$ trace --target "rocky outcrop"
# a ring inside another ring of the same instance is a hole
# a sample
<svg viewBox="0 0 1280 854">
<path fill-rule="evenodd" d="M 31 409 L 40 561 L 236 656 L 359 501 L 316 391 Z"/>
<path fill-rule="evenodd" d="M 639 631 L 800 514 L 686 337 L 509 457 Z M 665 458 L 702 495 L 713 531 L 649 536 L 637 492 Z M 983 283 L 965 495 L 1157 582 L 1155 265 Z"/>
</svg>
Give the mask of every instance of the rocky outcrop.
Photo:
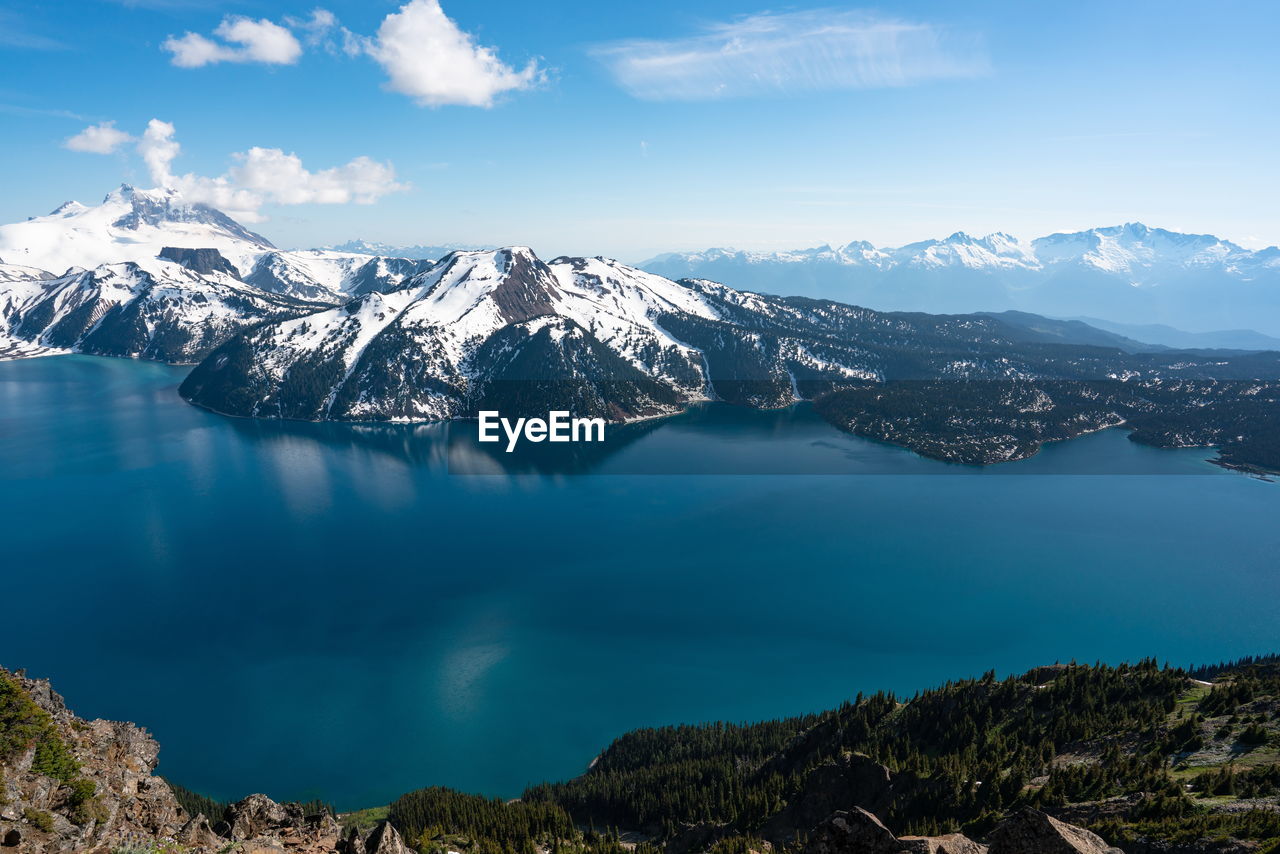
<svg viewBox="0 0 1280 854">
<path fill-rule="evenodd" d="M 838 811 L 815 828 L 803 850 L 803 854 L 898 854 L 905 849 L 894 835 L 875 815 L 859 807 L 849 810 Z"/>
<path fill-rule="evenodd" d="M 904 836 L 899 838 L 899 842 L 903 845 L 903 851 L 912 854 L 987 854 L 988 847 L 969 838 L 960 833 L 953 833 L 935 837 L 911 836 Z"/>
<path fill-rule="evenodd" d="M 107 854 L 118 849 L 178 850 L 191 854 L 236 850 L 240 854 L 333 854 L 339 850 L 342 829 L 330 814 L 306 815 L 299 804 L 279 804 L 259 793 L 230 806 L 225 819 L 213 824 L 203 815 L 187 816 L 166 782 L 154 774 L 160 747 L 146 731 L 131 723 L 79 719 L 47 682 L 0 669 L 0 851 L 12 850 L 30 854 Z M 410 854 L 397 833 L 386 823 L 357 838 L 351 854 Z"/>
<path fill-rule="evenodd" d="M 164 247 L 159 254 L 160 258 L 173 261 L 197 273 L 204 275 L 216 272 L 225 273 L 237 279 L 241 278 L 240 271 L 215 248 L 198 248 Z"/>
<path fill-rule="evenodd" d="M 810 832 L 801 854 L 1124 854 L 1120 850 L 1109 846 L 1102 838 L 1087 830 L 1055 819 L 1038 810 L 1027 808 L 1011 814 L 991 832 L 984 844 L 958 833 L 930 837 L 922 836 L 897 837 L 872 813 L 860 807 L 835 812 Z"/>
<path fill-rule="evenodd" d="M 191 847 L 213 847 L 221 844 L 222 840 L 213 830 L 207 818 L 201 813 L 188 820 L 174 838 L 179 844 Z"/>
<path fill-rule="evenodd" d="M 384 821 L 362 836 L 354 827 L 349 831 L 346 837 L 337 847 L 338 854 L 413 854 L 412 850 L 405 845 L 400 835 L 389 822 Z"/>
<path fill-rule="evenodd" d="M 0 669 L 0 704 L 13 713 L 2 720 L 12 728 L 14 751 L 0 760 L 0 842 L 25 852 L 102 852 L 128 839 L 166 837 L 178 832 L 187 821 L 166 782 L 153 774 L 160 748 L 146 731 L 130 723 L 79 720 L 45 680 L 29 679 L 21 672 L 10 674 Z"/>
<path fill-rule="evenodd" d="M 915 836 L 896 837 L 875 815 L 864 809 L 856 807 L 850 810 L 836 812 L 814 829 L 803 849 L 803 854 L 987 854 L 987 847 L 959 833 L 953 833 L 935 837 Z"/>
<path fill-rule="evenodd" d="M 820 765 L 807 774 L 797 795 L 790 800 L 786 808 L 767 822 L 761 832 L 766 839 L 783 842 L 793 839 L 797 832 L 813 827 L 835 812 L 855 807 L 877 814 L 884 814 L 894 795 L 894 776 L 887 767 L 862 754 L 854 753 L 845 756 L 836 762 Z"/>
<path fill-rule="evenodd" d="M 1110 846 L 1100 837 L 1089 831 L 1055 819 L 1039 810 L 1025 808 L 1013 813 L 990 833 L 988 838 L 990 854 L 1124 854 L 1118 849 Z"/>
</svg>

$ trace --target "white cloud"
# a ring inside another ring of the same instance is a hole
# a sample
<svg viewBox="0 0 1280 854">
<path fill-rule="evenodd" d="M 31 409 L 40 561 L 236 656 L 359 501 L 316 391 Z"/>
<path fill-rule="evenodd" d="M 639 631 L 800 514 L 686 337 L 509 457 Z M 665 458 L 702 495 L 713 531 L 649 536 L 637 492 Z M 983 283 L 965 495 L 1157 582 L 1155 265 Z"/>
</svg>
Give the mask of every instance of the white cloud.
<svg viewBox="0 0 1280 854">
<path fill-rule="evenodd" d="M 433 107 L 452 104 L 489 107 L 497 96 L 505 92 L 527 89 L 539 83 L 545 76 L 534 60 L 518 71 L 500 61 L 494 48 L 476 45 L 470 34 L 463 31 L 446 15 L 437 0 L 411 0 L 396 12 L 385 17 L 376 36 L 365 48 L 389 75 L 388 88 L 414 98 L 421 105 Z"/>
<path fill-rule="evenodd" d="M 101 154 L 111 154 L 117 151 L 122 145 L 133 140 L 131 135 L 116 128 L 113 121 L 107 121 L 96 125 L 92 125 L 64 141 L 64 147 L 72 151 Z"/>
<path fill-rule="evenodd" d="M 280 64 L 294 64 L 302 54 L 302 46 L 290 30 L 267 19 L 256 20 L 237 16 L 231 16 L 224 19 L 214 33 L 223 41 L 215 41 L 193 32 L 188 32 L 181 37 L 169 37 L 162 45 L 163 49 L 173 54 L 172 63 L 178 67 L 195 68 L 221 62 Z"/>
<path fill-rule="evenodd" d="M 605 63 L 621 86 L 636 97 L 655 100 L 691 100 L 812 91 L 906 86 L 931 80 L 978 76 L 990 70 L 985 52 L 976 40 L 953 36 L 929 24 L 907 22 L 864 13 L 834 10 L 812 10 L 786 13 L 763 13 L 708 27 L 702 34 L 673 40 L 633 40 L 596 46 L 591 53 Z"/>
<path fill-rule="evenodd" d="M 370 204 L 387 194 L 407 189 L 406 185 L 398 183 L 392 165 L 361 156 L 344 165 L 314 172 L 307 170 L 298 156 L 281 150 L 257 147 L 232 155 L 234 164 L 223 176 L 209 177 L 191 173 L 175 175 L 171 166 L 182 149 L 175 138 L 175 125 L 153 118 L 136 147 L 156 185 L 177 189 L 188 202 L 209 204 L 244 222 L 257 222 L 263 219 L 260 209 L 267 204 L 291 205 L 302 204 Z"/>
<path fill-rule="evenodd" d="M 162 186 L 169 186 L 172 182 L 171 164 L 180 151 L 180 145 L 174 140 L 175 128 L 173 124 L 152 118 L 136 148 L 146 164 L 154 182 Z"/>
<path fill-rule="evenodd" d="M 343 204 L 347 203 L 370 204 L 386 193 L 405 188 L 396 182 L 393 167 L 364 156 L 358 157 L 343 166 L 312 172 L 305 169 L 300 158 L 277 149 L 254 147 L 247 152 L 235 155 L 237 163 L 229 173 L 235 185 L 277 204 Z"/>
<path fill-rule="evenodd" d="M 194 68 L 222 62 L 295 63 L 303 52 L 303 43 L 334 55 L 371 56 L 388 73 L 387 89 L 410 96 L 423 106 L 461 105 L 490 107 L 501 93 L 531 88 L 544 80 L 546 75 L 534 59 L 519 70 L 500 61 L 495 48 L 476 44 L 474 38 L 445 14 L 438 0 L 411 0 L 384 18 L 375 37 L 362 36 L 344 27 L 330 10 L 315 7 L 307 18 L 285 17 L 283 23 L 228 16 L 214 33 L 220 41 L 192 32 L 168 39 L 162 44 L 176 66 Z"/>
</svg>

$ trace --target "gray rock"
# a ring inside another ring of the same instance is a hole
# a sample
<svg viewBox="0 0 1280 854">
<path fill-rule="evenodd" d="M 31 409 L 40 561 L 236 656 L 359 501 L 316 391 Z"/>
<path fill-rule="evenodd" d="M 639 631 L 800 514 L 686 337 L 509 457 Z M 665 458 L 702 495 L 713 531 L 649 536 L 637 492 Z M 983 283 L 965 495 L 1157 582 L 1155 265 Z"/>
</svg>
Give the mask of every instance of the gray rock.
<svg viewBox="0 0 1280 854">
<path fill-rule="evenodd" d="M 807 774 L 798 793 L 783 810 L 768 820 L 760 830 L 761 836 L 775 842 L 791 842 L 799 832 L 815 827 L 837 811 L 856 807 L 878 814 L 885 814 L 895 792 L 895 776 L 887 767 L 860 753 L 853 753 L 836 761 L 818 766 Z"/>
<path fill-rule="evenodd" d="M 223 841 L 214 832 L 204 813 L 199 813 L 185 824 L 174 837 L 178 842 L 188 846 L 218 846 Z"/>
<path fill-rule="evenodd" d="M 294 815 L 283 805 L 276 803 L 264 794 L 253 794 L 232 805 L 228 810 L 227 821 L 229 828 L 227 835 L 233 840 L 248 840 L 258 838 L 294 825 L 301 818 L 300 809 L 295 810 L 299 815 Z"/>
<path fill-rule="evenodd" d="M 412 854 L 394 827 L 387 821 L 383 821 L 373 830 L 365 841 L 365 854 Z"/>
<path fill-rule="evenodd" d="M 1090 831 L 1057 820 L 1038 810 L 1026 807 L 1012 814 L 988 835 L 989 854 L 1124 854 L 1120 850 L 1107 845 L 1103 839 Z"/>
<path fill-rule="evenodd" d="M 900 837 L 898 841 L 902 846 L 902 850 L 908 854 L 987 854 L 988 850 L 987 846 L 977 842 L 959 833 L 954 833 L 934 837 L 916 836 L 908 836 Z"/>
</svg>

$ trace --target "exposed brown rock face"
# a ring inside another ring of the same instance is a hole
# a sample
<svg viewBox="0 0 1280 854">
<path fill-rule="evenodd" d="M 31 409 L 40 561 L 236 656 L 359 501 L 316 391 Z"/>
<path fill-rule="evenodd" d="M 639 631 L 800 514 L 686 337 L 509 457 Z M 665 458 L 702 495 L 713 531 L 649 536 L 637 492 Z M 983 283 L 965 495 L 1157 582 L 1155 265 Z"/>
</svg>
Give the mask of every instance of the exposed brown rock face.
<svg viewBox="0 0 1280 854">
<path fill-rule="evenodd" d="M 34 771 L 35 745 L 13 757 L 0 757 L 4 788 L 0 809 L 0 842 L 27 852 L 103 852 L 130 839 L 168 837 L 180 830 L 186 819 L 167 784 L 153 773 L 160 748 L 145 730 L 131 724 L 98 720 L 87 722 L 75 717 L 47 682 L 0 670 L 0 676 L 20 688 L 49 718 L 58 735 L 80 767 L 72 784 Z M 75 786 L 91 786 L 93 794 L 89 799 L 77 796 Z"/>
<path fill-rule="evenodd" d="M 47 682 L 0 670 L 0 678 L 19 689 L 18 704 L 29 699 L 44 716 L 79 768 L 60 779 L 35 771 L 36 748 L 34 743 L 14 756 L 0 756 L 0 851 L 12 850 L 30 854 L 105 854 L 125 846 L 147 847 L 162 843 L 191 854 L 213 854 L 236 842 L 238 854 L 332 854 L 337 851 L 341 833 L 337 822 L 327 814 L 306 816 L 298 804 L 278 804 L 264 795 L 252 795 L 231 807 L 226 820 L 213 827 L 205 815 L 186 816 L 165 780 L 153 775 L 160 748 L 146 731 L 130 723 L 82 720 L 74 715 Z M 357 837 L 358 854 L 409 854 L 399 836 L 389 825 L 378 827 L 364 837 Z M 76 794 L 92 786 L 92 796 L 87 799 Z"/>
<path fill-rule="evenodd" d="M 1121 850 L 1109 846 L 1102 838 L 1087 830 L 1057 820 L 1040 811 L 1030 808 L 1025 808 L 1014 813 L 992 831 L 988 838 L 991 854 L 1122 854 Z"/>
</svg>

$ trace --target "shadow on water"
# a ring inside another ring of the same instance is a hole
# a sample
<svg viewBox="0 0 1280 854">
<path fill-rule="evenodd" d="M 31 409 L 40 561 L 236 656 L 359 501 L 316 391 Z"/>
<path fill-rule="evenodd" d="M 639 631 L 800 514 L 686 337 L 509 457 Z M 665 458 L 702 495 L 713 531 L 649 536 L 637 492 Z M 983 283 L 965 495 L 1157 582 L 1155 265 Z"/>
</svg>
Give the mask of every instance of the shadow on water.
<svg viewBox="0 0 1280 854">
<path fill-rule="evenodd" d="M 418 424 L 286 422 L 225 417 L 184 404 L 176 392 L 186 369 L 136 361 L 80 356 L 59 356 L 6 365 L 0 372 L 0 439 L 7 445 L 0 457 L 13 475 L 44 476 L 45 469 L 30 462 L 44 437 L 22 426 L 56 421 L 63 432 L 61 452 L 76 457 L 78 448 L 96 447 L 78 432 L 106 422 L 121 435 L 112 453 L 128 448 L 138 457 L 156 454 L 154 440 L 144 440 L 140 432 L 175 436 L 201 429 L 225 431 L 245 443 L 273 453 L 302 447 L 377 456 L 432 474 L 482 476 L 638 475 L 643 474 L 689 475 L 936 474 L 990 477 L 1004 475 L 1222 474 L 1223 470 L 1207 462 L 1211 449 L 1161 450 L 1128 441 L 1128 432 L 1117 428 L 1049 444 L 1030 459 L 984 467 L 952 464 L 924 458 L 906 449 L 842 432 L 823 420 L 807 402 L 776 410 L 754 410 L 723 403 L 701 403 L 678 415 L 606 428 L 604 442 L 533 443 L 523 440 L 509 453 L 504 442 L 480 443 L 476 421 Z"/>
<path fill-rule="evenodd" d="M 505 441 L 484 444 L 478 440 L 476 421 L 462 421 L 422 424 L 356 424 L 289 422 L 235 418 L 228 420 L 233 430 L 243 438 L 264 446 L 306 439 L 333 450 L 372 451 L 418 467 L 444 474 L 467 475 L 569 475 L 596 473 L 608 459 L 663 426 L 658 420 L 609 427 L 603 442 L 533 443 L 521 442 L 515 450 L 507 453 Z"/>
<path fill-rule="evenodd" d="M 704 403 L 675 416 L 607 427 L 604 442 L 520 443 L 510 452 L 505 441 L 480 443 L 476 421 L 422 424 L 318 423 L 222 418 L 238 436 L 265 447 L 304 440 L 332 450 L 371 452 L 435 473 L 466 476 L 665 475 L 711 475 L 926 474 L 984 476 L 1015 475 L 1220 474 L 1224 471 L 1206 461 L 1213 453 L 1206 449 L 1165 450 L 1132 443 L 1123 429 L 1111 429 L 1048 445 L 1030 459 L 990 466 L 953 464 L 925 458 L 903 448 L 846 433 L 829 425 L 806 403 L 775 410 L 754 410 L 722 403 Z"/>
</svg>

